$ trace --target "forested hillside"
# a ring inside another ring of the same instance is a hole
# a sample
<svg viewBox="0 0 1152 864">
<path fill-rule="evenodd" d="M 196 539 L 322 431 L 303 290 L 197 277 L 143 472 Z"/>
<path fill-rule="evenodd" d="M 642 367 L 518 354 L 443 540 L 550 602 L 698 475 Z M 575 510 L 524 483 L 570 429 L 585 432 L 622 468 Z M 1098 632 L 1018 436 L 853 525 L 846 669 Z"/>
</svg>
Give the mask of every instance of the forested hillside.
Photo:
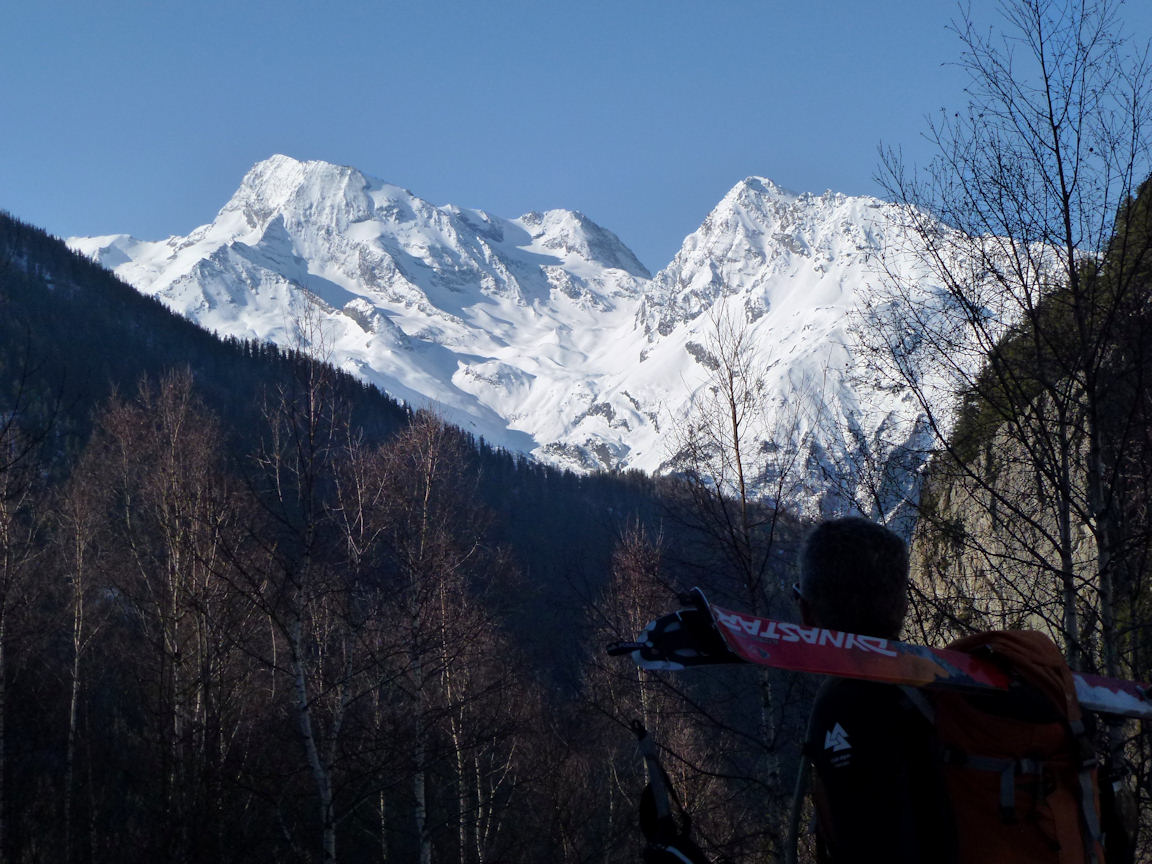
<svg viewBox="0 0 1152 864">
<path fill-rule="evenodd" d="M 144 381 L 154 386 L 168 372 L 188 372 L 196 395 L 221 422 L 222 457 L 239 465 L 258 443 L 270 402 L 314 373 L 312 358 L 268 344 L 218 338 L 177 316 L 39 230 L 0 213 L 0 369 L 5 405 L 20 410 L 20 428 L 45 446 L 38 455 L 56 472 L 66 472 L 91 431 L 95 411 L 114 393 L 130 400 Z M 586 478 L 540 466 L 460 433 L 479 479 L 476 492 L 503 517 L 493 530 L 504 540 L 518 539 L 520 565 L 531 571 L 544 570 L 549 580 L 592 577 L 606 569 L 614 538 L 633 515 L 654 515 L 654 484 L 638 473 Z M 348 425 L 368 444 L 379 444 L 409 422 L 410 410 L 344 372 L 325 370 L 325 385 L 346 413 Z M 575 544 L 581 554 L 553 555 L 554 550 Z M 568 562 L 563 574 L 548 570 L 556 560 Z"/>
<path fill-rule="evenodd" d="M 704 831 L 715 846 L 737 853 L 779 848 L 787 770 L 795 759 L 798 692 L 775 677 L 722 674 L 689 684 L 689 703 L 672 693 L 685 682 L 639 679 L 626 663 L 603 659 L 602 648 L 675 604 L 675 591 L 699 581 L 737 605 L 764 608 L 788 577 L 796 524 L 749 502 L 737 524 L 703 478 L 659 482 L 639 475 L 576 477 L 491 448 L 428 414 L 412 414 L 378 392 L 300 353 L 218 339 L 171 314 L 38 230 L 4 216 L 0 230 L 0 851 L 13 860 L 104 861 L 630 860 L 637 848 L 634 801 L 642 785 L 627 722 L 657 716 Z"/>
</svg>

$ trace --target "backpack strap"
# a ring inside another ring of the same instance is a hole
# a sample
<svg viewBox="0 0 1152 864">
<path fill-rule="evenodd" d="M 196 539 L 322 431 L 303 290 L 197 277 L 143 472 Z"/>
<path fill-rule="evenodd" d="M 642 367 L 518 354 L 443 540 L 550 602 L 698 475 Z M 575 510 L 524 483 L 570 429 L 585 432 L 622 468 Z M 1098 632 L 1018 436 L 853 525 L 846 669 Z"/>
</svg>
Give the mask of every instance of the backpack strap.
<svg viewBox="0 0 1152 864">
<path fill-rule="evenodd" d="M 1100 820 L 1096 808 L 1096 784 L 1093 774 L 1097 767 L 1095 752 L 1087 736 L 1082 722 L 1078 720 L 1066 724 L 1070 732 L 1078 780 L 1077 796 L 1079 800 L 1082 832 L 1084 842 L 1085 860 L 1089 864 L 1103 864 L 1098 853 L 1103 847 Z M 1000 777 L 1000 809 L 1002 821 L 1007 825 L 1016 821 L 1016 776 L 1026 775 L 1034 777 L 1033 801 L 1038 800 L 1042 795 L 1043 773 L 1047 764 L 1042 760 L 1025 758 L 1013 759 L 989 757 L 969 754 L 954 748 L 944 748 L 944 758 L 947 763 L 982 771 L 998 773 Z M 923 702 L 929 712 L 932 708 L 920 693 L 920 700 L 912 699 L 912 703 L 920 707 L 919 702 Z"/>
<path fill-rule="evenodd" d="M 1015 823 L 1016 775 L 1036 776 L 1034 798 L 1039 796 L 1038 792 L 1042 779 L 1044 765 L 1043 761 L 1024 758 L 1014 759 L 987 757 L 969 754 L 952 747 L 941 746 L 941 754 L 945 763 L 964 766 L 977 770 L 997 773 L 1000 777 L 1000 798 L 999 803 L 1002 821 L 1006 824 Z M 901 689 L 909 703 L 918 710 L 934 728 L 937 714 L 934 707 L 921 689 L 902 685 Z"/>
<path fill-rule="evenodd" d="M 1096 785 L 1092 777 L 1097 765 L 1094 749 L 1088 739 L 1083 722 L 1077 719 L 1066 723 L 1071 737 L 1078 777 L 1078 792 L 1086 856 L 1085 860 L 1091 864 L 1101 864 L 1097 852 L 1102 846 L 1102 834 L 1099 817 L 1095 805 Z M 953 748 L 945 748 L 944 761 L 978 770 L 994 772 L 1000 774 L 1000 808 L 1002 821 L 1008 824 L 1016 821 L 1015 808 L 1016 775 L 1030 775 L 1036 778 L 1037 790 L 1034 794 L 1034 799 L 1039 797 L 1038 791 L 1045 765 L 1044 761 L 1029 759 L 1004 759 L 967 754 Z M 903 686 L 902 690 L 908 700 L 930 723 L 935 724 L 935 709 L 919 688 Z"/>
<path fill-rule="evenodd" d="M 900 688 L 908 702 L 926 719 L 930 726 L 935 728 L 936 722 L 936 715 L 935 708 L 920 688 L 905 685 L 901 685 Z"/>
<path fill-rule="evenodd" d="M 998 774 L 1000 778 L 1000 796 L 999 803 L 1001 819 L 1004 824 L 1011 824 L 1017 821 L 1016 814 L 1016 776 L 1021 775 L 1029 775 L 1035 777 L 1033 799 L 1041 797 L 1042 780 L 1046 763 L 1041 760 L 1022 758 L 1017 759 L 989 757 L 969 754 L 953 748 L 944 748 L 944 759 L 946 763 Z"/>
</svg>

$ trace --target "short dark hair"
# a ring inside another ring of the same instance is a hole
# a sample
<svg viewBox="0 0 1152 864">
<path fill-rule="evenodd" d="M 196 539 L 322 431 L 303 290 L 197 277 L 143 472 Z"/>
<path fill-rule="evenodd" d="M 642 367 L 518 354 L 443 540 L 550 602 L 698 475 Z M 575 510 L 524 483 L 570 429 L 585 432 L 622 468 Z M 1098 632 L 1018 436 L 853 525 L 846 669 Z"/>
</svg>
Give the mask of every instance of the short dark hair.
<svg viewBox="0 0 1152 864">
<path fill-rule="evenodd" d="M 907 545 L 899 536 L 882 525 L 860 517 L 847 517 L 820 523 L 807 537 L 800 555 L 800 590 L 816 624 L 822 627 L 891 639 L 899 638 L 908 604 L 907 590 L 909 566 Z"/>
</svg>

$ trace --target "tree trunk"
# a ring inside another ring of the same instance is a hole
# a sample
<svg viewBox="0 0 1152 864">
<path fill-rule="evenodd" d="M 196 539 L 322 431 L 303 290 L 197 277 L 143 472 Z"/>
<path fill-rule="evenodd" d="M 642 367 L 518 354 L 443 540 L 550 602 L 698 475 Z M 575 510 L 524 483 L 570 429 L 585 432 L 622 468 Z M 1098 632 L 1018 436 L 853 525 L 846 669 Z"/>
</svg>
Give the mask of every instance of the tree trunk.
<svg viewBox="0 0 1152 864">
<path fill-rule="evenodd" d="M 418 735 L 414 753 L 415 771 L 413 778 L 414 813 L 416 831 L 419 844 L 419 864 L 432 864 L 432 846 L 430 834 L 428 830 L 428 815 L 426 777 L 426 750 L 422 735 Z"/>
<path fill-rule="evenodd" d="M 75 759 L 81 676 L 80 678 L 84 619 L 82 580 L 79 569 L 74 576 L 73 608 L 72 659 L 68 730 L 67 734 L 64 799 L 64 862 L 72 861 Z"/>
<path fill-rule="evenodd" d="M 1072 522 L 1073 481 L 1071 475 L 1070 443 L 1068 439 L 1066 418 L 1059 416 L 1060 436 L 1059 469 L 1057 494 L 1059 551 L 1061 583 L 1063 596 L 1063 625 L 1067 649 L 1067 660 L 1072 669 L 1082 670 L 1082 650 L 1079 617 L 1077 606 L 1078 598 L 1073 551 Z"/>
<path fill-rule="evenodd" d="M 322 760 L 313 725 L 303 655 L 301 624 L 298 618 L 290 626 L 291 653 L 297 715 L 302 740 L 305 748 L 307 760 L 315 785 L 321 826 L 322 864 L 336 864 L 336 838 L 331 773 Z"/>
<path fill-rule="evenodd" d="M 380 847 L 380 854 L 379 858 L 380 864 L 388 864 L 389 857 L 388 853 L 387 834 L 387 805 L 385 792 L 381 789 L 378 794 L 378 799 L 377 803 L 378 811 L 378 823 Z"/>
<path fill-rule="evenodd" d="M 463 749 L 460 721 L 453 717 L 450 721 L 450 735 L 455 753 L 457 784 L 458 836 L 460 864 L 467 864 L 469 844 L 467 815 L 468 809 L 468 787 L 465 756 Z"/>
<path fill-rule="evenodd" d="M 6 753 L 7 738 L 6 733 L 6 708 L 7 690 L 6 686 L 7 654 L 6 610 L 0 607 L 0 864 L 4 864 L 7 860 L 6 854 L 7 832 L 6 803 L 6 785 L 5 778 L 7 770 Z"/>
</svg>

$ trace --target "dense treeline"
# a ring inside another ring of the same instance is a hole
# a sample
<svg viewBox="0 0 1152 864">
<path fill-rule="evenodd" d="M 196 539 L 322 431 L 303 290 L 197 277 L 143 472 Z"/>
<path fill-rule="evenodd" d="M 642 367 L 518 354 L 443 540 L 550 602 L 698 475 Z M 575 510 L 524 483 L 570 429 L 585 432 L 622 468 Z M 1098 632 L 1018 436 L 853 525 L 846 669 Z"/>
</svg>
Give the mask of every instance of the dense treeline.
<svg viewBox="0 0 1152 864">
<path fill-rule="evenodd" d="M 90 260 L 72 253 L 61 241 L 0 212 L 0 367 L 5 371 L 0 381 L 7 401 L 20 403 L 29 420 L 52 424 L 54 440 L 73 446 L 87 437 L 93 407 L 113 390 L 131 393 L 142 376 L 155 380 L 167 370 L 180 366 L 189 367 L 207 404 L 220 416 L 230 418 L 226 434 L 243 439 L 259 419 L 259 390 L 269 381 L 286 378 L 309 358 L 272 345 L 218 338 L 170 312 L 159 301 L 142 295 Z M 401 426 L 407 414 L 401 406 L 351 376 L 338 373 L 332 387 L 353 406 L 356 421 L 370 435 L 381 436 Z M 251 438 L 230 443 L 251 447 Z"/>
<path fill-rule="evenodd" d="M 780 520 L 751 506 L 737 547 L 714 543 L 691 487 L 636 475 L 577 477 L 496 449 L 295 352 L 210 337 L 38 231 L 8 218 L 0 220 L 0 446 L 0 854 L 11 861 L 438 861 L 632 860 L 639 845 L 635 805 L 642 782 L 627 723 L 640 717 L 664 738 L 676 774 L 710 844 L 737 856 L 779 849 L 785 782 L 798 738 L 785 684 L 769 709 L 737 673 L 691 682 L 638 677 L 628 663 L 603 661 L 602 646 L 673 606 L 675 592 L 709 572 L 718 595 L 744 604 L 744 590 L 721 579 L 733 554 L 788 561 Z M 760 564 L 762 580 L 787 578 Z"/>
<path fill-rule="evenodd" d="M 321 381 L 312 380 L 271 407 L 264 439 L 246 472 L 227 466 L 217 422 L 195 395 L 190 375 L 174 372 L 130 398 L 107 401 L 68 479 L 50 488 L 39 484 L 34 462 L 5 471 L 1 626 L 5 678 L 6 847 L 14 856 L 75 860 L 333 860 L 399 855 L 407 859 L 502 859 L 551 834 L 524 829 L 538 815 L 528 791 L 548 774 L 536 770 L 542 736 L 524 734 L 524 727 L 544 728 L 544 691 L 496 625 L 488 599 L 510 568 L 484 540 L 482 512 L 470 495 L 462 440 L 434 418 L 419 417 L 382 447 L 366 445 L 354 434 Z"/>
</svg>

